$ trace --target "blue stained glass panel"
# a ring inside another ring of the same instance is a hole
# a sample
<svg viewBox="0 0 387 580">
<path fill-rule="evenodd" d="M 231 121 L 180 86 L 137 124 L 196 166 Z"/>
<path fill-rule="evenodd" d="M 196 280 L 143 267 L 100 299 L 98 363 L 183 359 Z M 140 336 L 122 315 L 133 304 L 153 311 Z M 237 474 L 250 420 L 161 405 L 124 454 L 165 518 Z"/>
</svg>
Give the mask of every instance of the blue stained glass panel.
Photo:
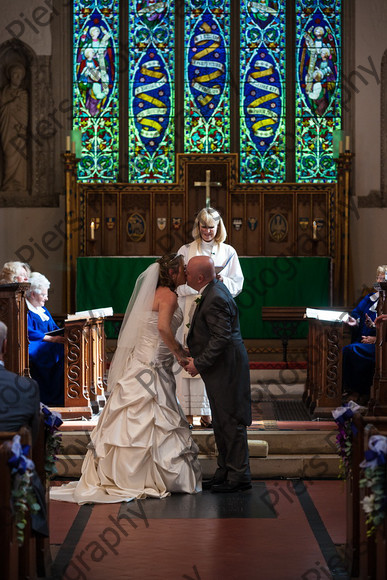
<svg viewBox="0 0 387 580">
<path fill-rule="evenodd" d="M 185 58 L 184 71 L 185 79 L 184 102 L 184 151 L 191 153 L 197 152 L 204 153 L 229 152 L 230 148 L 230 71 L 230 4 L 229 0 L 209 0 L 205 1 L 191 0 L 185 3 Z"/>
<path fill-rule="evenodd" d="M 285 97 L 286 33 L 286 0 L 257 2 L 241 0 L 240 17 L 241 27 L 240 48 L 240 182 L 275 182 L 284 180 L 286 171 L 285 146 L 285 111 L 286 101 Z"/>
<path fill-rule="evenodd" d="M 128 124 L 129 138 L 128 158 L 129 162 L 129 181 L 134 182 L 160 183 L 174 181 L 175 169 L 175 135 L 174 131 L 175 101 L 175 72 L 174 2 L 169 0 L 160 0 L 156 3 L 148 0 L 131 1 L 129 3 L 129 44 L 128 48 L 129 70 L 129 120 Z"/>
</svg>

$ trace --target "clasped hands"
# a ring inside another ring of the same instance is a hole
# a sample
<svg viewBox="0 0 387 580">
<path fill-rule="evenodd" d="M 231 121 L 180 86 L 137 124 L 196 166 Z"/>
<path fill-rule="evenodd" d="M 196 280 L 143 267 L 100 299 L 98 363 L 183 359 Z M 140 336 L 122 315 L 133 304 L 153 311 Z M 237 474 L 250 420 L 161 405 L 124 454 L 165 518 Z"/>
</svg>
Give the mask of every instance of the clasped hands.
<svg viewBox="0 0 387 580">
<path fill-rule="evenodd" d="M 193 377 L 200 373 L 199 372 L 196 368 L 194 363 L 194 359 L 190 356 L 189 350 L 182 347 L 181 348 L 179 354 L 177 358 L 178 362 L 183 369 L 189 374 Z"/>
</svg>

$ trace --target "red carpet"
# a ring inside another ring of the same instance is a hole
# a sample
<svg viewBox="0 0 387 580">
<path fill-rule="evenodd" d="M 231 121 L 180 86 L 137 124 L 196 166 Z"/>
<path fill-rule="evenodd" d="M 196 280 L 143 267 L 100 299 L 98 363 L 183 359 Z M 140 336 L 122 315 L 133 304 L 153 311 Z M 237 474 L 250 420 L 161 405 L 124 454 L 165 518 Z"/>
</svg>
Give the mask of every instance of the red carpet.
<svg viewBox="0 0 387 580">
<path fill-rule="evenodd" d="M 307 361 L 291 362 L 285 362 L 271 361 L 267 362 L 261 361 L 253 361 L 249 363 L 250 369 L 251 370 L 276 369 L 282 370 L 285 369 L 307 369 Z"/>
</svg>

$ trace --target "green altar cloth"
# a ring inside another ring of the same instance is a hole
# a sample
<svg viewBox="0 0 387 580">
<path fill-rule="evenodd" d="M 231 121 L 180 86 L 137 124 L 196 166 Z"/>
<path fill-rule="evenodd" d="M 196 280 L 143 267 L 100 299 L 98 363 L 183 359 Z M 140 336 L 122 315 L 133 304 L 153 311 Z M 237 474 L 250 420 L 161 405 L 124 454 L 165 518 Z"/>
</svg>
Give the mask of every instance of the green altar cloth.
<svg viewBox="0 0 387 580">
<path fill-rule="evenodd" d="M 330 304 L 330 257 L 241 257 L 240 262 L 245 279 L 243 291 L 236 299 L 239 308 L 242 335 L 244 339 L 262 339 L 277 338 L 269 322 L 261 320 L 261 306 L 302 306 L 327 308 Z M 77 261 L 76 298 L 77 311 L 112 306 L 114 313 L 124 313 L 137 278 L 156 258 L 152 257 L 80 257 Z M 307 336 L 307 321 L 300 323 L 294 338 L 302 338 Z M 117 325 L 106 322 L 106 334 L 111 338 L 117 335 Z"/>
</svg>

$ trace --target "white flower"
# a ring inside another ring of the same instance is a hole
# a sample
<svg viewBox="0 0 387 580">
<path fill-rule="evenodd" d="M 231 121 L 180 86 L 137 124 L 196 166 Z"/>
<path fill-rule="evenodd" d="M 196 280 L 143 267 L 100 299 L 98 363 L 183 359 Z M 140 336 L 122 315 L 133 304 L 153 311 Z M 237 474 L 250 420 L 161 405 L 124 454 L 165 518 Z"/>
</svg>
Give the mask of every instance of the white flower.
<svg viewBox="0 0 387 580">
<path fill-rule="evenodd" d="M 368 496 L 365 496 L 361 502 L 363 509 L 366 514 L 372 513 L 374 509 L 374 501 L 375 497 L 374 494 L 372 494 Z"/>
<path fill-rule="evenodd" d="M 354 401 L 350 400 L 347 405 L 348 406 L 343 406 L 339 407 L 332 411 L 332 415 L 335 420 L 339 417 L 344 414 L 349 410 L 350 410 L 354 413 L 356 413 L 360 408 L 360 406 L 356 403 Z"/>
</svg>

